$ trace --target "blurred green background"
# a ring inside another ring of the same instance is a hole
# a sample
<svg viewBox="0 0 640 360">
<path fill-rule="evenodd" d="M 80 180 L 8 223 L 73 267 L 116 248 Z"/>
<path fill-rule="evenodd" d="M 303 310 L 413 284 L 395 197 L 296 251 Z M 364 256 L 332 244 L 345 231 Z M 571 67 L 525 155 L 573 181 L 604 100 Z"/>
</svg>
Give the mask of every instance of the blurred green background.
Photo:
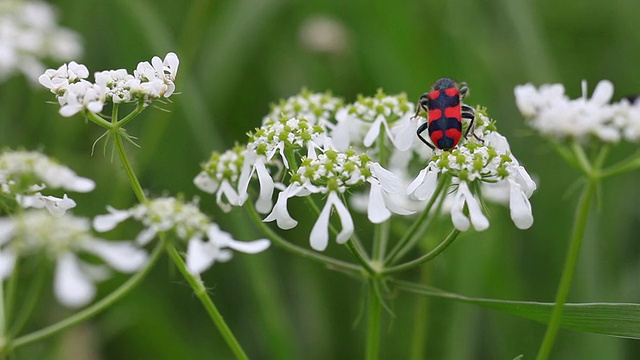
<svg viewBox="0 0 640 360">
<path fill-rule="evenodd" d="M 640 55 L 639 0 L 586 1 L 582 0 L 370 1 L 287 0 L 189 1 L 155 0 L 81 1 L 57 0 L 61 25 L 77 30 L 84 38 L 85 54 L 81 61 L 92 71 L 122 68 L 133 70 L 137 63 L 174 50 L 181 60 L 174 103 L 162 106 L 170 112 L 149 108 L 127 128 L 138 139 L 142 149 L 128 149 L 142 183 L 151 195 L 184 193 L 186 197 L 201 196 L 201 205 L 225 229 L 246 240 L 259 237 L 240 208 L 230 215 L 219 213 L 212 197 L 198 191 L 191 182 L 212 150 L 222 151 L 245 139 L 245 133 L 259 125 L 271 102 L 296 94 L 303 86 L 315 91 L 328 90 L 350 102 L 359 94 L 372 95 L 380 87 L 390 94 L 403 92 L 415 100 L 440 76 L 468 82 L 472 92 L 466 103 L 485 105 L 509 140 L 515 155 L 536 179 L 540 187 L 531 199 L 536 223 L 529 231 L 518 231 L 509 220 L 507 208 L 491 207 L 491 227 L 483 233 L 466 233 L 440 257 L 417 273 L 404 274 L 404 278 L 425 281 L 442 289 L 470 296 L 521 300 L 552 301 L 559 280 L 576 199 L 571 187 L 579 174 L 562 162 L 544 141 L 527 129 L 515 107 L 513 87 L 525 83 L 564 83 L 571 98 L 580 96 L 580 80 L 587 80 L 591 91 L 600 79 L 610 79 L 616 86 L 616 98 L 640 92 Z M 364 284 L 275 247 L 257 256 L 236 255 L 230 263 L 216 265 L 202 276 L 214 300 L 250 357 L 257 359 L 348 359 L 364 357 Z M 17 351 L 17 359 L 224 359 L 233 357 L 187 285 L 167 261 L 161 261 L 144 284 L 111 309 L 83 325 L 47 341 Z M 381 356 L 386 359 L 511 359 L 521 353 L 528 360 L 535 355 L 545 330 L 543 325 L 473 306 L 397 292 L 388 300 L 395 316 L 385 315 Z M 0 85 L 0 146 L 14 148 L 40 149 L 97 182 L 97 189 L 91 194 L 73 194 L 79 206 L 74 213 L 92 216 L 104 212 L 107 204 L 123 209 L 136 203 L 117 158 L 112 164 L 99 150 L 91 157 L 91 145 L 102 131 L 78 117 L 61 118 L 49 92 L 17 76 Z M 639 175 L 632 173 L 604 182 L 599 207 L 592 212 L 570 302 L 640 302 L 640 205 Z M 553 352 L 554 359 L 637 359 L 640 355 L 640 342 L 562 330 Z M 36 330 L 70 313 L 54 303 L 49 288 L 29 329 Z M 323 47 L 317 26 L 328 19 L 336 37 Z M 296 243 L 307 244 L 308 228 L 287 232 Z M 429 326 L 416 350 L 414 330 L 423 323 Z M 118 276 L 100 287 L 104 295 L 125 279 Z M 622 144 L 611 157 L 621 157 L 634 149 Z M 344 249 L 331 243 L 330 253 L 345 257 Z"/>
</svg>

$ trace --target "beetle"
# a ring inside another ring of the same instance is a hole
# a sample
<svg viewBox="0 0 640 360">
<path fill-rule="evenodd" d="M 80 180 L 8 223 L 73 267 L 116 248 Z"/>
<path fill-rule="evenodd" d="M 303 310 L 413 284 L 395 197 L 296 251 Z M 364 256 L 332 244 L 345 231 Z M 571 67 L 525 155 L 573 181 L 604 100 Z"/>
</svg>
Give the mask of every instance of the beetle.
<svg viewBox="0 0 640 360">
<path fill-rule="evenodd" d="M 435 82 L 429 92 L 423 94 L 419 100 L 419 104 L 415 116 L 416 118 L 422 109 L 428 113 L 428 121 L 417 128 L 417 134 L 418 138 L 433 150 L 436 148 L 447 151 L 455 147 L 458 143 L 462 135 L 462 118 L 470 120 L 469 125 L 464 134 L 465 139 L 473 125 L 475 117 L 474 108 L 461 103 L 470 91 L 465 82 L 459 84 L 453 80 L 448 78 L 441 78 Z M 429 143 L 421 134 L 428 129 L 430 139 L 433 144 Z"/>
</svg>

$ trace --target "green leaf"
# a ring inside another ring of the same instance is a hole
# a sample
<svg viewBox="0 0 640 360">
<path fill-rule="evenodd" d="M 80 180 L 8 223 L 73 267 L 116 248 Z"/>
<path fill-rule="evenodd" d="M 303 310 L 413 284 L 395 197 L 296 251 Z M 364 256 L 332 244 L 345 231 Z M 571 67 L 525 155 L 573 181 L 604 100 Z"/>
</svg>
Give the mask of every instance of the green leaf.
<svg viewBox="0 0 640 360">
<path fill-rule="evenodd" d="M 566 303 L 560 326 L 563 328 L 624 338 L 640 339 L 640 304 L 626 303 Z M 493 309 L 542 323 L 547 323 L 553 308 L 554 303 L 550 303 L 473 298 L 447 292 L 433 287 L 397 280 L 390 280 L 399 289 L 418 294 L 451 299 L 457 301 L 473 304 Z"/>
</svg>

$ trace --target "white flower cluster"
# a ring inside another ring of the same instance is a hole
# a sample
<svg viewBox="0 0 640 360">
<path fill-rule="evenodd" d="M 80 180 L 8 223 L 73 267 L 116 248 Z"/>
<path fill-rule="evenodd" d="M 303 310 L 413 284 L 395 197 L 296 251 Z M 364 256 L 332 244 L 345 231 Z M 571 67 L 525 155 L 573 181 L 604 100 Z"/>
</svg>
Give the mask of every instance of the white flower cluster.
<svg viewBox="0 0 640 360">
<path fill-rule="evenodd" d="M 72 62 L 63 65 L 56 69 L 48 69 L 39 77 L 38 82 L 56 95 L 60 107 L 60 115 L 70 117 L 80 112 L 87 110 L 93 113 L 100 113 L 106 103 L 110 101 L 114 103 L 142 102 L 146 105 L 156 99 L 171 97 L 175 90 L 175 80 L 179 65 L 179 60 L 176 54 L 169 52 L 162 61 L 157 55 L 149 62 L 145 61 L 138 64 L 132 75 L 124 69 L 100 71 L 94 74 L 95 83 L 86 80 L 89 76 L 89 71 L 86 66 Z"/>
<path fill-rule="evenodd" d="M 187 266 L 190 272 L 198 274 L 208 269 L 216 261 L 223 262 L 231 259 L 232 253 L 229 249 L 253 254 L 266 250 L 270 245 L 269 240 L 262 239 L 251 242 L 245 242 L 234 240 L 229 233 L 223 231 L 205 215 L 200 211 L 195 203 L 187 203 L 172 197 L 165 197 L 155 199 L 127 210 L 117 210 L 113 208 L 108 208 L 109 214 L 94 217 L 93 225 L 96 231 L 103 232 L 112 230 L 120 223 L 130 218 L 134 219 L 143 224 L 144 228 L 136 237 L 136 243 L 140 245 L 146 245 L 161 232 L 169 232 L 175 235 L 178 239 L 188 242 L 187 259 Z"/>
<path fill-rule="evenodd" d="M 210 193 L 216 192 L 218 202 L 225 211 L 230 210 L 230 205 L 239 206 L 248 198 L 249 182 L 257 177 L 260 187 L 260 193 L 256 202 L 256 211 L 267 215 L 264 221 L 274 221 L 281 229 L 291 229 L 299 224 L 289 213 L 287 208 L 289 199 L 323 193 L 326 199 L 310 234 L 311 247 L 317 250 L 324 250 L 328 243 L 329 218 L 334 209 L 339 218 L 341 226 L 336 241 L 343 244 L 353 235 L 354 225 L 346 200 L 352 209 L 365 211 L 371 223 L 381 223 L 389 219 L 392 214 L 408 215 L 424 209 L 444 173 L 457 191 L 446 192 L 454 225 L 461 230 L 468 230 L 472 224 L 475 230 L 485 230 L 490 225 L 481 208 L 479 197 L 486 193 L 490 199 L 509 204 L 513 221 L 520 228 L 530 228 L 533 220 L 529 198 L 537 186 L 511 153 L 506 139 L 496 132 L 494 123 L 482 109 L 476 109 L 475 126 L 469 136 L 450 152 L 439 150 L 433 152 L 417 140 L 416 131 L 423 118 L 415 116 L 415 105 L 407 100 L 405 95 L 389 96 L 380 90 L 375 97 L 359 97 L 355 103 L 338 108 L 335 112 L 335 119 L 322 117 L 326 127 L 319 126 L 295 116 L 289 117 L 284 109 L 296 114 L 302 108 L 294 102 L 307 95 L 291 98 L 278 106 L 281 117 L 274 121 L 274 112 L 265 118 L 265 124 L 251 135 L 247 147 L 237 147 L 224 155 L 214 154 L 194 181 L 198 187 Z M 282 168 L 290 169 L 290 173 L 280 176 Z M 272 197 L 277 191 L 277 201 L 273 204 Z M 230 203 L 220 202 L 224 195 Z M 388 164 L 388 169 L 383 168 L 379 162 Z M 386 154 L 384 159 L 377 158 L 382 153 Z M 379 146 L 389 147 L 379 152 Z M 371 149 L 367 154 L 361 149 Z"/>
<path fill-rule="evenodd" d="M 281 101 L 277 105 L 272 105 L 270 113 L 263 118 L 262 124 L 265 125 L 271 122 L 276 122 L 283 118 L 287 119 L 292 118 L 304 119 L 312 125 L 319 125 L 324 129 L 333 125 L 335 114 L 338 109 L 343 107 L 343 99 L 334 97 L 329 93 L 314 93 L 304 89 L 300 94 Z"/>
<path fill-rule="evenodd" d="M 586 81 L 582 83 L 582 97 L 575 99 L 569 99 L 565 92 L 564 86 L 560 84 L 544 85 L 537 89 L 531 84 L 522 85 L 515 88 L 516 103 L 522 114 L 528 119 L 529 125 L 542 134 L 557 139 L 573 138 L 582 141 L 594 137 L 603 142 L 617 142 L 623 139 L 632 142 L 640 140 L 640 102 L 632 103 L 625 99 L 610 104 L 614 89 L 613 85 L 610 81 L 604 80 L 599 82 L 590 98 L 587 97 L 587 88 Z"/>
<path fill-rule="evenodd" d="M 82 48 L 78 34 L 71 30 L 58 26 L 56 14 L 52 6 L 45 2 L 36 1 L 3 0 L 0 4 L 0 82 L 17 72 L 21 72 L 34 83 L 46 68 L 41 61 L 47 57 L 57 61 L 66 61 L 81 56 Z"/>
<path fill-rule="evenodd" d="M 247 152 L 246 147 L 237 146 L 222 153 L 213 152 L 207 162 L 201 165 L 203 170 L 194 178 L 194 184 L 201 190 L 211 194 L 216 194 L 216 202 L 221 209 L 226 212 L 230 211 L 232 205 L 238 205 L 240 197 L 238 196 L 237 186 L 241 170 L 244 164 L 245 153 Z M 258 171 L 259 177 L 262 171 Z M 226 203 L 224 198 L 227 199 Z"/>
<path fill-rule="evenodd" d="M 42 195 L 41 191 L 47 188 L 60 188 L 71 191 L 80 192 L 88 192 L 94 189 L 95 183 L 90 179 L 77 176 L 72 170 L 58 163 L 39 152 L 33 151 L 5 151 L 0 154 L 0 193 L 15 199 L 18 204 L 25 208 L 46 208 L 52 215 L 61 216 L 69 209 L 75 207 L 76 203 L 65 194 L 62 198 Z"/>
<path fill-rule="evenodd" d="M 332 141 L 336 148 L 343 151 L 352 146 L 370 148 L 378 137 L 381 131 L 385 132 L 389 140 L 396 144 L 395 137 L 390 129 L 400 122 L 408 121 L 415 112 L 414 105 L 407 98 L 405 94 L 401 94 L 393 96 L 387 95 L 380 89 L 374 97 L 359 96 L 356 102 L 348 105 L 338 111 L 336 115 L 337 124 L 331 135 Z"/>
<path fill-rule="evenodd" d="M 324 250 L 328 243 L 329 220 L 332 209 L 336 210 L 341 222 L 342 228 L 336 239 L 338 243 L 344 243 L 352 236 L 354 229 L 353 220 L 347 208 L 339 197 L 349 188 L 354 188 L 366 182 L 371 183 L 368 211 L 369 220 L 376 224 L 386 221 L 391 215 L 391 211 L 403 214 L 409 213 L 402 209 L 396 208 L 388 199 L 394 194 L 399 194 L 403 190 L 398 186 L 399 182 L 395 175 L 386 170 L 363 154 L 358 154 L 351 150 L 344 152 L 339 152 L 332 149 L 328 149 L 314 158 L 303 158 L 300 166 L 292 178 L 289 186 L 279 193 L 277 201 L 271 212 L 263 221 L 276 221 L 278 226 L 283 229 L 289 229 L 295 227 L 298 222 L 291 217 L 287 209 L 288 199 L 297 196 L 305 196 L 315 193 L 327 194 L 327 200 L 310 234 L 310 243 L 313 248 L 320 251 Z"/>
<path fill-rule="evenodd" d="M 94 283 L 105 279 L 108 275 L 108 268 L 81 260 L 79 255 L 84 253 L 94 255 L 115 270 L 126 273 L 133 273 L 142 267 L 147 259 L 147 253 L 128 241 L 108 241 L 92 236 L 89 220 L 68 215 L 54 217 L 42 210 L 31 210 L 12 218 L 0 218 L 0 281 L 11 275 L 16 261 L 21 257 L 32 257 L 38 254 L 44 254 L 47 258 L 56 262 L 54 285 L 54 291 L 57 298 L 63 305 L 70 307 L 81 307 L 92 300 L 96 291 Z"/>
<path fill-rule="evenodd" d="M 523 166 L 521 166 L 511 152 L 507 140 L 496 131 L 491 131 L 481 130 L 484 135 L 482 143 L 470 140 L 449 151 L 437 150 L 432 159 L 407 188 L 407 193 L 418 200 L 429 200 L 434 193 L 438 181 L 442 174 L 447 174 L 452 177 L 452 182 L 457 188 L 454 193 L 447 193 L 453 225 L 460 231 L 466 231 L 472 226 L 477 231 L 483 231 L 489 227 L 489 221 L 483 213 L 479 196 L 502 203 L 508 202 L 513 223 L 520 229 L 527 229 L 534 223 L 529 199 L 535 190 L 536 185 Z M 477 111 L 477 115 L 483 124 L 491 123 L 482 112 Z"/>
</svg>

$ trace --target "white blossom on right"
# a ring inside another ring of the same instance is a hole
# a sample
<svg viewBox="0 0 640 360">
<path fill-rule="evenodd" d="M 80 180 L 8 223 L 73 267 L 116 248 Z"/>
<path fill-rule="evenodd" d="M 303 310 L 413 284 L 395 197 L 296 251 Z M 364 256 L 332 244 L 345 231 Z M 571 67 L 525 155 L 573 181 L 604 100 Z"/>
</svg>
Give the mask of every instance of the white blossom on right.
<svg viewBox="0 0 640 360">
<path fill-rule="evenodd" d="M 513 223 L 520 229 L 528 229 L 533 223 L 532 210 L 529 199 L 537 187 L 523 166 L 521 166 L 511 152 L 506 138 L 497 132 L 490 118 L 480 109 L 476 109 L 477 126 L 467 140 L 450 151 L 435 150 L 432 159 L 407 188 L 407 193 L 418 200 L 429 200 L 434 194 L 438 183 L 444 174 L 451 178 L 451 183 L 455 190 L 444 195 L 448 197 L 451 219 L 457 230 L 466 231 L 472 228 L 477 231 L 487 230 L 490 223 L 482 209 L 481 199 L 485 199 L 508 204 Z"/>
<path fill-rule="evenodd" d="M 610 81 L 602 80 L 596 86 L 591 97 L 587 97 L 587 86 L 586 81 L 582 81 L 582 97 L 571 99 L 565 94 L 564 86 L 560 84 L 544 85 L 537 88 L 530 84 L 520 85 L 515 88 L 516 103 L 520 111 L 527 119 L 530 126 L 545 136 L 560 140 L 571 138 L 584 141 L 594 138 L 606 143 L 615 143 L 623 139 L 636 143 L 640 138 L 640 102 L 630 102 L 627 98 L 611 103 L 614 91 L 614 86 Z"/>
</svg>

